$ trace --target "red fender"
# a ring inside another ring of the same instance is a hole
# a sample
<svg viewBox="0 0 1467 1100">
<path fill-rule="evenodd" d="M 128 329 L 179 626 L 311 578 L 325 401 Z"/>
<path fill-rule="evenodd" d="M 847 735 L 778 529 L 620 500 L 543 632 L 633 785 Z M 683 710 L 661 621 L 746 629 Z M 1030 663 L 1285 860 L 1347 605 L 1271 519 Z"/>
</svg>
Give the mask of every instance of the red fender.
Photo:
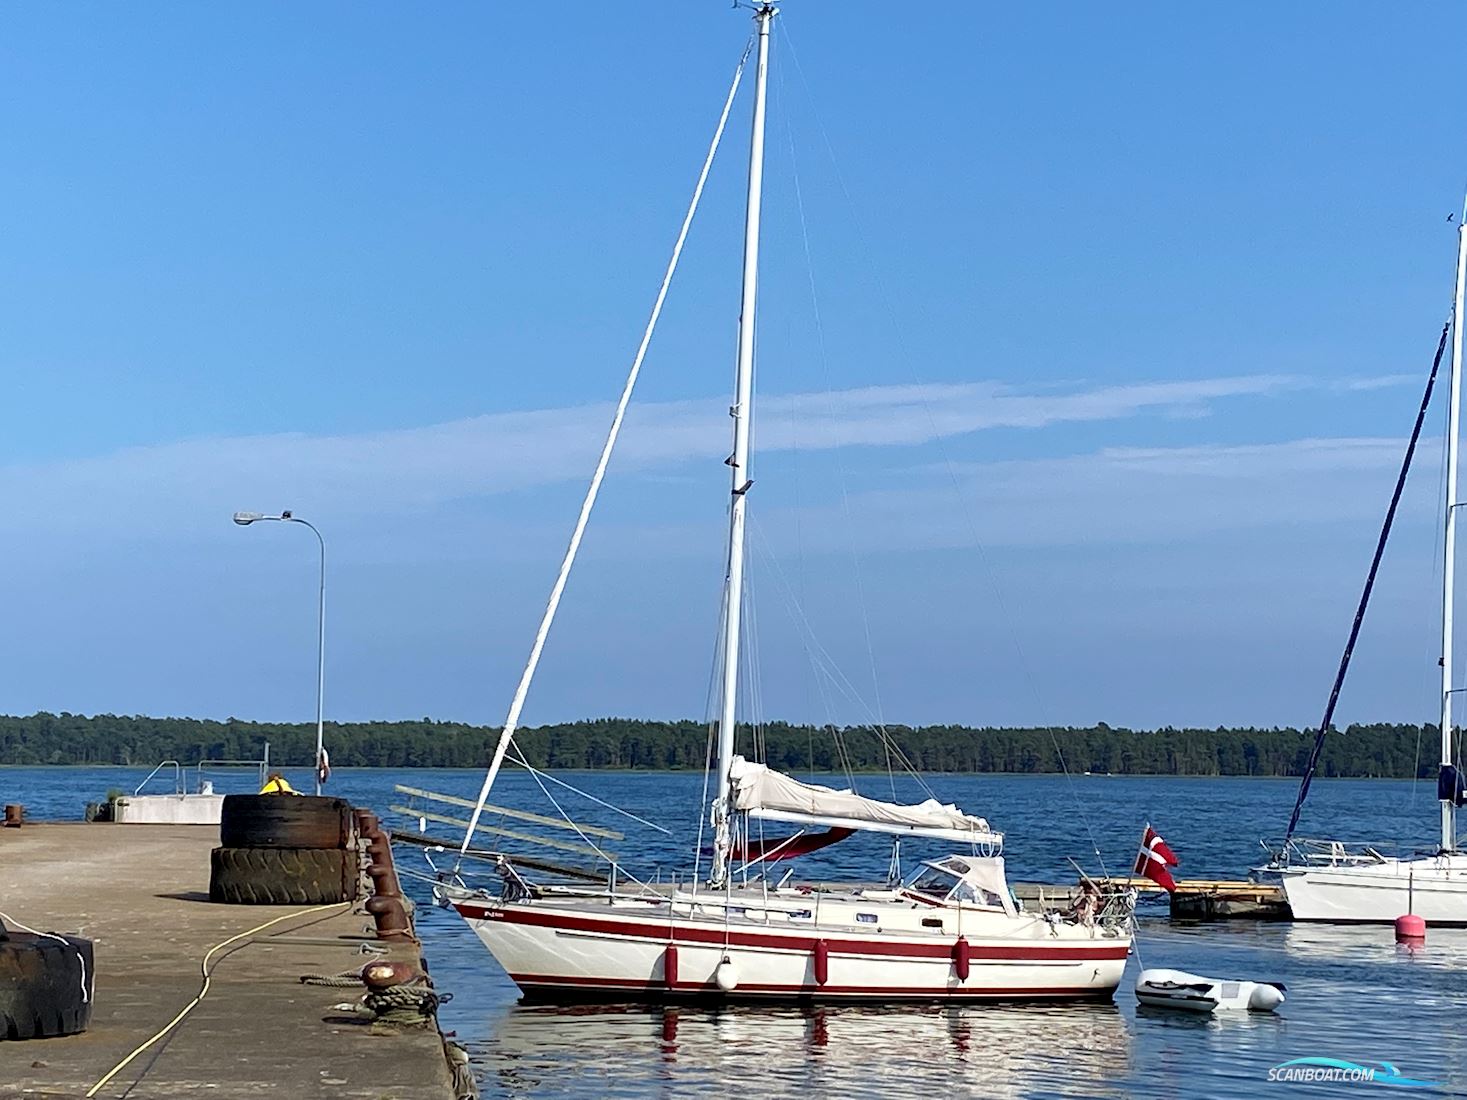
<svg viewBox="0 0 1467 1100">
<path fill-rule="evenodd" d="M 671 989 L 676 986 L 678 979 L 678 947 L 674 944 L 670 944 L 665 948 L 664 959 L 664 981 L 667 988 Z"/>
<path fill-rule="evenodd" d="M 819 986 L 825 985 L 828 979 L 828 961 L 829 951 L 827 942 L 823 939 L 816 939 L 814 946 L 813 959 L 815 980 Z"/>
<path fill-rule="evenodd" d="M 967 940 L 960 936 L 953 947 L 953 958 L 956 975 L 960 981 L 966 981 L 970 973 L 970 948 Z"/>
</svg>

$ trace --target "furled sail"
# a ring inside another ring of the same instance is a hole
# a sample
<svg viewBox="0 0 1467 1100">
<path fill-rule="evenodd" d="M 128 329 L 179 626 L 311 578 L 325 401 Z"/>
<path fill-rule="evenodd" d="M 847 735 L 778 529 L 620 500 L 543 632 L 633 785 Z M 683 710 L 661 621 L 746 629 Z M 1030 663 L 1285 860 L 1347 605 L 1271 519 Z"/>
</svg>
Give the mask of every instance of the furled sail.
<svg viewBox="0 0 1467 1100">
<path fill-rule="evenodd" d="M 994 846 L 1002 845 L 1002 834 L 992 832 L 985 819 L 965 814 L 953 805 L 944 805 L 933 799 L 909 806 L 868 798 L 849 791 L 806 783 L 735 755 L 731 769 L 735 808 L 756 818 L 824 825 L 828 827 L 920 836 Z"/>
</svg>

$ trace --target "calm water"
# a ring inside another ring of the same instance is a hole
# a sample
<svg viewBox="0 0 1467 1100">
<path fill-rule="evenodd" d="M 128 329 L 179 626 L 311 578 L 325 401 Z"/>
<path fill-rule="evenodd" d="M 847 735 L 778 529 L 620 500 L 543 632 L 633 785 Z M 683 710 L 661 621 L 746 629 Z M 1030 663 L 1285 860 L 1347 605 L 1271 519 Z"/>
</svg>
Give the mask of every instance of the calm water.
<svg viewBox="0 0 1467 1100">
<path fill-rule="evenodd" d="M 1138 1011 L 1129 989 L 1137 961 L 1111 1006 L 871 1010 L 867 1009 L 657 1010 L 627 1007 L 574 1011 L 519 1007 L 512 986 L 456 915 L 430 907 L 422 884 L 404 881 L 421 902 L 419 929 L 438 984 L 456 993 L 440 1019 L 471 1050 L 485 1096 L 690 1096 L 732 1090 L 768 1097 L 1017 1096 L 1128 1096 L 1354 1095 L 1371 1086 L 1268 1083 L 1267 1068 L 1292 1057 L 1317 1056 L 1396 1064 L 1404 1075 L 1445 1083 L 1442 1091 L 1467 1096 L 1467 1050 L 1457 1037 L 1467 1025 L 1467 931 L 1432 930 L 1426 949 L 1411 954 L 1394 946 L 1388 928 L 1343 929 L 1247 923 L 1171 927 L 1160 907 L 1143 910 L 1140 954 L 1149 965 L 1287 982 L 1289 998 L 1277 1016 L 1202 1018 Z M 988 817 L 1006 836 L 1011 878 L 1060 881 L 1074 877 L 1066 855 L 1098 870 L 1097 847 L 1111 869 L 1125 871 L 1144 821 L 1151 821 L 1183 859 L 1185 875 L 1241 877 L 1262 854 L 1258 837 L 1282 831 L 1295 788 L 1285 781 L 1098 777 L 937 776 L 928 780 L 936 796 Z M 582 820 L 625 830 L 627 838 L 610 845 L 632 872 L 647 875 L 685 871 L 697 831 L 700 775 L 574 773 L 561 778 L 673 829 L 671 838 L 619 818 L 574 794 L 552 787 L 567 811 Z M 1303 832 L 1343 831 L 1352 839 L 1426 846 L 1436 827 L 1434 788 L 1405 781 L 1318 781 Z M 80 818 L 84 802 L 138 784 L 145 769 L 0 769 L 0 802 L 23 801 L 34 818 Z M 395 781 L 473 798 L 481 776 L 471 772 L 342 770 L 332 779 L 332 792 L 378 810 L 390 823 Z M 890 850 L 874 838 L 857 838 L 801 862 L 799 878 L 882 878 Z M 535 810 L 548 805 L 529 777 L 517 772 L 506 776 L 495 800 Z M 893 791 L 885 777 L 864 777 L 862 791 L 879 797 Z M 416 849 L 399 851 L 402 868 L 424 866 Z M 920 789 L 898 780 L 896 796 L 915 799 Z M 219 789 L 248 789 L 242 778 Z"/>
</svg>

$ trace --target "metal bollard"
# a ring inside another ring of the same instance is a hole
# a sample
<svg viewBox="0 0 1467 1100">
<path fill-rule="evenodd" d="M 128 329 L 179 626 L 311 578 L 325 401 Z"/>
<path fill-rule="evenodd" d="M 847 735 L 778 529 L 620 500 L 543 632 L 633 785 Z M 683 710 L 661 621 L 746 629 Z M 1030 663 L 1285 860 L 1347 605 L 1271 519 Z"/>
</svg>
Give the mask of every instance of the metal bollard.
<svg viewBox="0 0 1467 1100">
<path fill-rule="evenodd" d="M 385 864 L 373 863 L 368 869 L 368 875 L 372 880 L 374 896 L 400 899 L 403 895 L 401 889 L 400 882 L 393 866 L 390 862 Z"/>
<path fill-rule="evenodd" d="M 377 816 L 370 810 L 357 808 L 354 812 L 357 821 L 358 831 L 361 836 L 372 839 L 383 834 Z"/>
<path fill-rule="evenodd" d="M 403 900 L 399 897 L 387 897 L 378 895 L 371 898 L 365 903 L 365 909 L 373 917 L 378 939 L 401 938 L 412 938 L 411 926 Z"/>
</svg>

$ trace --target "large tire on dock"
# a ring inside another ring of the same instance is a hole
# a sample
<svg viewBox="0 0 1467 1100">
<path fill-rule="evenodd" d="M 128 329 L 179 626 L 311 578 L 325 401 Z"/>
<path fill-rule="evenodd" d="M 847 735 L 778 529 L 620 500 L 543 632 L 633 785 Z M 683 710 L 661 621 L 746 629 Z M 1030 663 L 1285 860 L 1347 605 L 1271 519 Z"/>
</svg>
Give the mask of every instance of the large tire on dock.
<svg viewBox="0 0 1467 1100">
<path fill-rule="evenodd" d="M 70 1035 L 84 1031 L 90 1023 L 94 982 L 92 941 L 70 936 L 53 937 L 7 931 L 0 924 L 0 1040 L 20 1040 Z"/>
<path fill-rule="evenodd" d="M 334 798 L 280 794 L 260 795 L 229 795 L 224 798 L 221 811 L 220 844 L 226 848 L 337 849 L 347 847 L 352 837 L 352 808 L 345 800 Z"/>
<path fill-rule="evenodd" d="M 213 850 L 211 857 L 210 901 L 232 904 L 317 905 L 353 900 L 358 896 L 359 860 L 355 850 L 308 848 L 245 848 L 221 847 Z"/>
</svg>

